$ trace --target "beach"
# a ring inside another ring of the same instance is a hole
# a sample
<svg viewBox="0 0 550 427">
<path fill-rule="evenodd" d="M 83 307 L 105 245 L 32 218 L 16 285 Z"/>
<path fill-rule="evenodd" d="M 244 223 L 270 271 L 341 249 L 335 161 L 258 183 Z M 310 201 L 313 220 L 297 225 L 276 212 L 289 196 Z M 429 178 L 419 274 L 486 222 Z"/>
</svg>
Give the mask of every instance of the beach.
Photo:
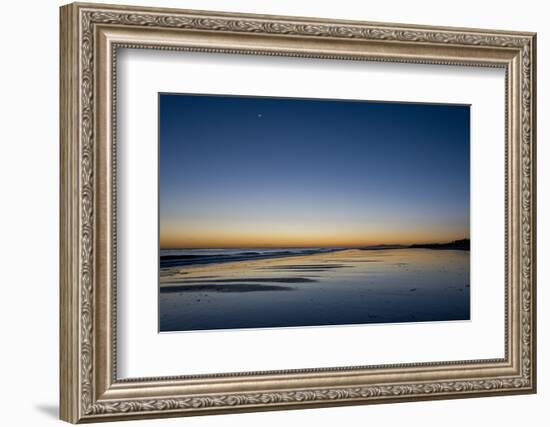
<svg viewBox="0 0 550 427">
<path fill-rule="evenodd" d="M 439 250 L 420 248 L 378 249 L 292 249 L 278 248 L 266 250 L 206 250 L 190 252 L 167 252 L 161 255 L 159 316 L 161 332 L 272 327 L 337 325 L 350 324 L 470 320 L 470 299 L 469 250 Z"/>
</svg>

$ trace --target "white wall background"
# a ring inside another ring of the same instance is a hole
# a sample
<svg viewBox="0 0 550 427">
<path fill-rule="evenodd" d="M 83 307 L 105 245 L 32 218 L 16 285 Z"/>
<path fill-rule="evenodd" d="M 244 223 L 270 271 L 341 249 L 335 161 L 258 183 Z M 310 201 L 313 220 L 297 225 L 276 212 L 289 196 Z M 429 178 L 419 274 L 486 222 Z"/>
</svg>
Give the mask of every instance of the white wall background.
<svg viewBox="0 0 550 427">
<path fill-rule="evenodd" d="M 62 424 L 57 419 L 58 385 L 58 79 L 58 8 L 62 3 L 56 0 L 6 2 L 2 5 L 0 87 L 0 325 L 2 348 L 0 352 L 0 396 L 2 425 L 48 426 Z M 132 4 L 362 20 L 538 31 L 538 138 L 539 238 L 538 303 L 539 394 L 535 395 L 290 411 L 129 422 L 123 425 L 251 426 L 308 425 L 374 425 L 445 426 L 519 425 L 546 426 L 550 401 L 550 377 L 549 372 L 550 336 L 545 336 L 550 322 L 550 293 L 545 286 L 550 278 L 550 268 L 545 259 L 550 257 L 550 192 L 546 189 L 550 183 L 550 150 L 545 143 L 550 129 L 542 118 L 550 116 L 550 93 L 545 76 L 550 75 L 550 34 L 544 2 L 532 0 L 514 1 L 505 0 L 484 2 L 469 0 L 459 2 L 390 0 L 385 2 L 280 0 L 273 1 L 217 0 L 146 1 L 132 0 Z"/>
</svg>

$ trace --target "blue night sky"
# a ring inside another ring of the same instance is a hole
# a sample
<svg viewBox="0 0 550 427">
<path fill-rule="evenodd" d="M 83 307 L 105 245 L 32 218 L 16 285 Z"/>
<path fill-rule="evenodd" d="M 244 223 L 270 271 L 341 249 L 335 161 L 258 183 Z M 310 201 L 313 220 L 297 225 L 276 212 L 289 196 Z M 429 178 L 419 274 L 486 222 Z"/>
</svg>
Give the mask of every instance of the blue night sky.
<svg viewBox="0 0 550 427">
<path fill-rule="evenodd" d="M 391 243 L 442 242 L 469 237 L 470 159 L 470 107 L 462 105 L 425 104 L 223 96 L 159 94 L 160 181 L 160 247 L 352 246 Z"/>
</svg>

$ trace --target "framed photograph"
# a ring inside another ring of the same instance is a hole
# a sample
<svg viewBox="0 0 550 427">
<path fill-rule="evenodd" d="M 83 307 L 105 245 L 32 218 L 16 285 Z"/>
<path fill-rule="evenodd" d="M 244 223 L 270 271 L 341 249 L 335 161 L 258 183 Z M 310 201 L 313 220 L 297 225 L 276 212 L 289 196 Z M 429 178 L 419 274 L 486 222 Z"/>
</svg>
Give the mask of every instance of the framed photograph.
<svg viewBox="0 0 550 427">
<path fill-rule="evenodd" d="M 61 216 L 60 351 L 61 419 L 74 423 L 85 422 L 528 393 L 536 392 L 536 312 L 535 33 L 419 26 L 92 4 L 72 4 L 61 7 Z"/>
</svg>

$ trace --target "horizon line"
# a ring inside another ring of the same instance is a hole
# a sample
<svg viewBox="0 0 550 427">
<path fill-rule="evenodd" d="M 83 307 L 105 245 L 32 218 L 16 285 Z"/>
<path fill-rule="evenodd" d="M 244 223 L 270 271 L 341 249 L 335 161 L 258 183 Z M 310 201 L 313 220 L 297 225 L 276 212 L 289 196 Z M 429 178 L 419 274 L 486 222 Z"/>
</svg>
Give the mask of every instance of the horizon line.
<svg viewBox="0 0 550 427">
<path fill-rule="evenodd" d="M 446 244 L 464 241 L 470 241 L 470 237 L 464 237 L 466 238 L 442 241 L 421 241 L 410 243 L 379 243 L 375 244 L 353 245 L 278 245 L 256 245 L 250 246 L 244 245 L 226 246 L 228 245 L 216 246 L 163 246 L 159 245 L 159 250 L 182 249 L 235 249 L 250 248 L 248 249 L 257 248 L 344 248 L 349 249 L 370 247 L 389 246 L 401 246 L 408 247 L 414 245 L 423 245 Z"/>
</svg>

